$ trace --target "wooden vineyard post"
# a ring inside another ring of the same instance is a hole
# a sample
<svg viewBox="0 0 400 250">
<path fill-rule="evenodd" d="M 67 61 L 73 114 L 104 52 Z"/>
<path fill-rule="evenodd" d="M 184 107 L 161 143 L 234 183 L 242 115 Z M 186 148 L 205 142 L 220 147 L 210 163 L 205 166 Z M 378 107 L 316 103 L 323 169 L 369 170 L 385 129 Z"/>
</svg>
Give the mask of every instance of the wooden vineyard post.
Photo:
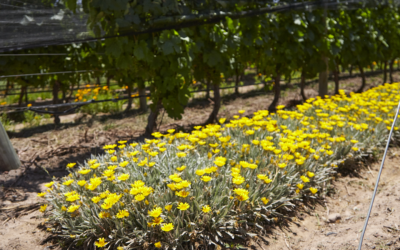
<svg viewBox="0 0 400 250">
<path fill-rule="evenodd" d="M 18 169 L 21 165 L 21 163 L 16 152 L 13 147 L 5 130 L 1 122 L 0 123 L 0 171 L 8 171 L 14 169 Z"/>
</svg>

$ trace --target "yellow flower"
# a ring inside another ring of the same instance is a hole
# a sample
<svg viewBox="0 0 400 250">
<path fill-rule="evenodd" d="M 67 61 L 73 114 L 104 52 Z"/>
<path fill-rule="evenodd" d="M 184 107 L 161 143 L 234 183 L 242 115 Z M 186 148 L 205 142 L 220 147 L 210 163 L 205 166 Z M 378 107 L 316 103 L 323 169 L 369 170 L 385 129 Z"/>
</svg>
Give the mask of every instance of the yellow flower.
<svg viewBox="0 0 400 250">
<path fill-rule="evenodd" d="M 270 200 L 265 197 L 262 197 L 261 199 L 265 206 L 269 201 Z"/>
<path fill-rule="evenodd" d="M 257 178 L 261 180 L 267 179 L 269 178 L 265 175 L 263 174 L 259 174 L 258 173 Z"/>
<path fill-rule="evenodd" d="M 78 194 L 73 194 L 75 195 L 71 195 L 66 198 L 66 201 L 73 202 L 80 199 L 80 195 Z"/>
<path fill-rule="evenodd" d="M 212 177 L 208 176 L 202 176 L 201 180 L 205 182 L 208 182 L 212 180 Z"/>
<path fill-rule="evenodd" d="M 112 162 L 116 162 L 118 158 L 116 156 L 112 156 L 111 159 Z"/>
<path fill-rule="evenodd" d="M 190 193 L 190 192 L 183 190 L 182 190 L 178 192 L 175 192 L 176 195 L 180 197 L 186 198 Z"/>
<path fill-rule="evenodd" d="M 67 210 L 69 213 L 73 213 L 74 212 L 81 207 L 79 206 L 81 205 L 72 205 L 70 206 L 69 206 Z"/>
<path fill-rule="evenodd" d="M 175 182 L 179 182 L 182 181 L 182 180 L 179 175 L 175 173 L 175 174 L 169 176 L 169 178 Z"/>
<path fill-rule="evenodd" d="M 208 205 L 206 205 L 202 207 L 202 209 L 203 213 L 207 213 L 211 212 L 211 207 Z"/>
<path fill-rule="evenodd" d="M 238 195 L 237 198 L 239 201 L 244 201 L 250 198 L 249 197 L 248 195 Z"/>
<path fill-rule="evenodd" d="M 52 180 L 52 182 L 44 184 L 45 187 L 49 188 L 53 186 L 54 182 Z"/>
<path fill-rule="evenodd" d="M 106 201 L 100 206 L 105 210 L 111 209 L 110 208 L 114 205 L 110 202 L 106 202 Z"/>
<path fill-rule="evenodd" d="M 245 131 L 246 135 L 253 135 L 254 134 L 254 130 L 249 130 Z"/>
<path fill-rule="evenodd" d="M 88 163 L 90 165 L 92 165 L 97 162 L 97 159 L 91 159 L 93 160 L 89 160 Z"/>
<path fill-rule="evenodd" d="M 168 129 L 167 132 L 171 134 L 175 132 L 175 129 Z"/>
<path fill-rule="evenodd" d="M 86 180 L 81 180 L 77 182 L 79 186 L 85 186 L 87 184 Z"/>
<path fill-rule="evenodd" d="M 115 171 L 113 170 L 108 169 L 103 172 L 103 176 L 110 177 L 112 177 L 114 175 Z"/>
<path fill-rule="evenodd" d="M 67 166 L 67 168 L 72 168 L 77 164 L 75 163 L 68 163 Z"/>
<path fill-rule="evenodd" d="M 118 178 L 118 180 L 123 181 L 127 180 L 128 178 L 129 180 L 130 175 L 128 174 L 121 174 Z"/>
<path fill-rule="evenodd" d="M 102 248 L 108 244 L 108 242 L 107 244 L 104 238 L 99 238 L 97 242 L 95 242 L 95 246 L 100 247 L 98 248 Z"/>
<path fill-rule="evenodd" d="M 316 188 L 310 187 L 310 192 L 311 190 L 312 194 L 314 194 L 318 192 L 318 189 Z"/>
<path fill-rule="evenodd" d="M 188 210 L 187 209 L 191 206 L 187 203 L 179 203 L 178 207 L 177 208 L 182 211 Z"/>
<path fill-rule="evenodd" d="M 245 113 L 245 110 L 239 110 L 238 113 L 241 114 Z"/>
<path fill-rule="evenodd" d="M 123 161 L 123 162 L 119 164 L 119 166 L 124 167 L 128 165 L 130 163 L 127 161 Z"/>
<path fill-rule="evenodd" d="M 110 213 L 102 211 L 102 212 L 99 213 L 99 218 L 103 219 L 104 218 L 109 218 L 110 217 Z"/>
<path fill-rule="evenodd" d="M 44 197 L 46 194 L 46 192 L 41 192 L 43 193 L 38 193 L 37 196 L 40 197 Z"/>
<path fill-rule="evenodd" d="M 182 167 L 177 167 L 178 172 L 179 171 L 183 171 L 186 167 L 187 166 L 180 166 Z"/>
<path fill-rule="evenodd" d="M 172 209 L 172 205 L 166 205 L 165 208 L 168 212 L 169 211 Z"/>
<path fill-rule="evenodd" d="M 93 201 L 91 202 L 98 203 L 100 200 L 101 202 L 101 197 L 97 196 L 93 197 L 91 200 Z"/>
<path fill-rule="evenodd" d="M 126 210 L 119 210 L 119 211 L 116 216 L 117 218 L 121 218 L 128 217 L 129 216 L 129 212 Z"/>
<path fill-rule="evenodd" d="M 353 140 L 355 139 L 351 140 L 350 141 L 355 144 L 356 143 L 358 143 L 358 140 Z"/>
<path fill-rule="evenodd" d="M 46 211 L 48 204 L 45 204 L 41 206 L 40 207 L 39 211 L 43 213 Z"/>
<path fill-rule="evenodd" d="M 295 186 L 299 187 L 297 188 L 301 190 L 302 188 L 303 190 L 304 184 L 300 183 Z"/>
<path fill-rule="evenodd" d="M 130 154 L 128 155 L 132 157 L 135 156 L 140 152 L 136 150 L 136 151 L 128 153 Z"/>
<path fill-rule="evenodd" d="M 353 152 L 354 151 L 358 151 L 360 149 L 357 147 L 352 147 Z"/>
<path fill-rule="evenodd" d="M 90 172 L 92 171 L 89 169 L 83 169 L 77 172 L 83 175 L 85 175 L 89 173 Z"/>
<path fill-rule="evenodd" d="M 161 230 L 167 232 L 168 232 L 174 229 L 174 227 L 172 223 L 168 223 L 170 224 L 166 224 L 161 227 Z"/>
<path fill-rule="evenodd" d="M 108 154 L 112 154 L 115 153 L 115 150 L 111 149 L 106 151 Z"/>
<path fill-rule="evenodd" d="M 117 250 L 123 250 L 125 249 L 121 246 L 119 246 L 118 245 Z"/>
<path fill-rule="evenodd" d="M 75 180 L 71 179 L 66 181 L 62 184 L 66 186 L 67 186 L 71 185 L 74 181 Z"/>
<path fill-rule="evenodd" d="M 153 217 L 155 218 L 160 216 L 162 212 L 162 208 L 160 207 L 158 207 L 150 211 L 148 211 L 149 216 Z"/>
<path fill-rule="evenodd" d="M 282 168 L 284 168 L 288 165 L 285 163 L 281 163 L 277 165 L 279 166 L 277 167 Z"/>
<path fill-rule="evenodd" d="M 153 244 L 155 245 L 154 246 L 157 248 L 161 248 L 162 246 L 161 242 L 157 242 Z"/>
<path fill-rule="evenodd" d="M 315 160 L 317 160 L 321 157 L 318 155 L 314 154 L 313 156 Z"/>
<path fill-rule="evenodd" d="M 219 121 L 220 125 L 221 124 L 225 123 L 226 119 L 227 118 L 220 118 Z"/>
<path fill-rule="evenodd" d="M 67 212 L 67 209 L 64 205 L 63 207 L 62 205 L 61 210 L 65 212 L 66 210 Z"/>
<path fill-rule="evenodd" d="M 94 163 L 96 164 L 92 164 L 90 167 L 90 168 L 94 169 L 98 169 L 96 168 L 100 167 L 100 163 Z"/>
<path fill-rule="evenodd" d="M 182 158 L 186 156 L 186 153 L 182 152 L 178 152 L 177 154 L 176 152 L 177 157 Z"/>
<path fill-rule="evenodd" d="M 141 201 L 145 199 L 145 196 L 141 194 L 136 195 L 134 198 L 136 201 Z"/>
<path fill-rule="evenodd" d="M 152 227 L 159 225 L 164 221 L 161 217 L 157 217 L 155 218 L 154 218 L 151 224 Z"/>
<path fill-rule="evenodd" d="M 301 176 L 300 178 L 303 182 L 308 183 L 306 182 L 310 182 L 309 178 L 308 178 L 305 176 Z"/>
<path fill-rule="evenodd" d="M 312 172 L 308 171 L 307 173 L 308 177 L 312 178 L 313 177 L 316 175 Z"/>
<path fill-rule="evenodd" d="M 205 174 L 205 170 L 196 170 L 196 172 L 195 173 L 200 176 L 204 175 Z"/>
<path fill-rule="evenodd" d="M 237 176 L 233 178 L 232 181 L 234 184 L 238 185 L 242 184 L 245 180 L 245 178 L 241 176 Z"/>
</svg>

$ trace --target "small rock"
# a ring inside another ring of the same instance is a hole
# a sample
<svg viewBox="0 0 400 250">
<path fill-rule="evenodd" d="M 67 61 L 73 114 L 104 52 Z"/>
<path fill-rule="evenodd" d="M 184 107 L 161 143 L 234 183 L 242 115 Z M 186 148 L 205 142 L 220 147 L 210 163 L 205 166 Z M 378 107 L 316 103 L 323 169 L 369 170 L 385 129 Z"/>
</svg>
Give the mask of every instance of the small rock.
<svg viewBox="0 0 400 250">
<path fill-rule="evenodd" d="M 387 243 L 386 242 L 386 246 L 390 246 L 394 243 L 391 241 Z"/>
<path fill-rule="evenodd" d="M 360 208 L 356 206 L 356 207 L 353 208 L 354 211 L 360 211 Z"/>
<path fill-rule="evenodd" d="M 344 219 L 346 220 L 346 221 L 351 219 L 355 216 L 350 216 Z"/>
<path fill-rule="evenodd" d="M 338 234 L 335 232 L 329 232 L 325 235 L 327 236 L 335 234 Z"/>
<path fill-rule="evenodd" d="M 328 220 L 328 221 L 332 223 L 336 222 L 336 221 L 341 219 L 341 215 L 338 213 L 333 213 L 329 215 Z"/>
</svg>

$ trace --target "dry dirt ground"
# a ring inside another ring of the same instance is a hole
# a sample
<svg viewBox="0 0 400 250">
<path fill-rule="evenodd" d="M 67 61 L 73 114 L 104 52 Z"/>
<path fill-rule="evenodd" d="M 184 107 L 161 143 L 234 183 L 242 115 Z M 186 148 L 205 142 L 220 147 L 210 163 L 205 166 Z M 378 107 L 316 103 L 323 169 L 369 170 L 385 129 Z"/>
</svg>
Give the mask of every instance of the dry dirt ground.
<svg viewBox="0 0 400 250">
<path fill-rule="evenodd" d="M 260 240 L 253 245 L 260 249 L 283 250 L 328 250 L 332 249 L 339 250 L 350 250 L 357 249 L 369 206 L 380 164 L 380 158 L 374 163 L 361 166 L 332 182 L 333 194 L 328 195 L 324 201 L 301 208 L 286 226 L 274 229 L 264 237 L 265 241 Z M 373 208 L 363 242 L 362 249 L 400 249 L 400 185 L 399 181 L 400 171 L 400 148 L 391 148 L 384 166 Z"/>
<path fill-rule="evenodd" d="M 0 172 L 0 250 L 18 250 L 27 249 L 38 250 L 59 248 L 55 243 L 42 241 L 48 236 L 43 219 L 38 211 L 38 204 L 42 201 L 35 194 L 45 190 L 44 183 L 49 182 L 53 176 L 60 177 L 66 175 L 66 164 L 70 162 L 82 162 L 92 154 L 101 154 L 103 144 L 114 143 L 119 140 L 142 140 L 147 114 L 133 113 L 115 115 L 101 114 L 95 117 L 75 115 L 62 118 L 62 126 L 46 125 L 33 128 L 28 127 L 10 132 L 11 140 L 23 164 L 20 169 L 7 172 Z M 261 249 L 355 249 L 362 223 L 362 216 L 365 216 L 367 205 L 377 168 L 376 164 L 371 166 L 372 172 L 362 169 L 348 176 L 340 177 L 335 183 L 336 193 L 326 198 L 329 213 L 340 213 L 342 219 L 333 224 L 328 224 L 323 220 L 328 217 L 326 206 L 304 207 L 287 228 L 272 230 L 265 238 L 265 242 L 252 246 Z M 396 180 L 400 173 L 399 166 L 400 159 L 396 157 L 388 160 L 383 176 L 383 180 L 373 213 L 365 242 L 364 249 L 394 249 L 398 246 L 400 203 L 399 199 L 400 185 Z M 240 91 L 242 95 L 238 97 L 227 97 L 223 101 L 219 117 L 232 117 L 240 109 L 245 109 L 247 116 L 260 109 L 267 109 L 273 98 L 272 94 L 266 94 L 258 87 L 242 87 Z M 212 109 L 212 105 L 207 101 L 196 100 L 186 108 L 182 119 L 177 121 L 160 116 L 158 121 L 163 123 L 158 129 L 163 132 L 170 128 L 190 130 L 193 126 L 204 123 Z M 282 94 L 280 104 L 293 104 L 293 100 L 300 100 L 299 89 L 288 87 Z M 348 91 L 354 91 L 361 83 L 360 77 L 341 81 L 341 86 Z M 381 76 L 367 78 L 367 89 L 382 82 Z M 306 90 L 307 97 L 317 96 L 317 85 L 309 85 Z M 400 74 L 395 74 L 395 80 L 400 80 Z M 333 83 L 328 90 L 333 91 Z"/>
</svg>

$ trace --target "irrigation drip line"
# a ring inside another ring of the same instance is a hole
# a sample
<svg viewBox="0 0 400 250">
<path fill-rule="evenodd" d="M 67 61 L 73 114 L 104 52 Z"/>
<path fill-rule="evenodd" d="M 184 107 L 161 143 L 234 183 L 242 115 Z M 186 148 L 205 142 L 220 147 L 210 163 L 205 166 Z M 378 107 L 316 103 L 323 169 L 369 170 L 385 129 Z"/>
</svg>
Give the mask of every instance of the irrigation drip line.
<svg viewBox="0 0 400 250">
<path fill-rule="evenodd" d="M 386 145 L 384 153 L 380 167 L 374 190 L 369 208 L 368 212 L 360 239 L 358 250 L 361 250 L 364 236 L 368 223 L 369 219 L 372 209 L 374 201 L 377 191 L 383 167 L 387 153 L 392 135 L 399 112 L 400 106 L 400 100 L 399 102 L 395 116 L 391 127 L 388 139 Z"/>
<path fill-rule="evenodd" d="M 70 90 L 72 89 L 67 89 L 67 91 L 72 91 L 84 89 L 89 89 L 100 88 L 108 85 L 102 85 L 104 86 L 100 86 L 82 87 L 77 88 Z M 27 94 L 44 93 L 49 93 L 53 91 L 50 88 L 49 90 L 45 90 L 37 91 L 28 92 Z M 20 95 L 20 93 L 7 93 L 7 96 L 16 95 Z M 119 84 L 111 84 L 109 85 L 110 87 L 115 86 L 119 86 Z M 7 89 L 2 89 L 0 89 L 0 93 L 2 91 L 6 91 Z M 17 90 L 15 89 L 8 89 L 9 90 Z"/>
<path fill-rule="evenodd" d="M 313 8 L 317 8 L 322 7 L 326 9 L 336 7 L 340 5 L 349 9 L 352 5 L 358 5 L 366 2 L 362 0 L 349 0 L 344 2 L 330 1 L 331 2 L 323 1 L 304 2 L 298 3 L 292 3 L 282 6 L 266 7 L 253 10 L 234 12 L 223 12 L 208 14 L 209 15 L 201 14 L 182 15 L 177 17 L 174 24 L 173 24 L 155 28 L 150 28 L 145 30 L 139 31 L 128 32 L 116 35 L 112 35 L 95 38 L 78 39 L 67 41 L 54 40 L 50 42 L 43 42 L 38 44 L 0 48 L 0 53 L 2 52 L 25 49 L 58 45 L 65 45 L 75 43 L 95 42 L 102 40 L 120 37 L 130 36 L 160 32 L 166 30 L 187 28 L 197 26 L 208 24 L 212 24 L 224 21 L 226 17 L 230 17 L 232 19 L 237 19 L 261 15 L 263 14 L 274 13 L 297 10 L 310 10 Z M 161 18 L 160 20 L 153 20 L 153 22 L 162 22 Z M 185 20 L 184 24 L 181 20 Z"/>
<path fill-rule="evenodd" d="M 64 111 L 58 112 L 54 111 L 50 111 L 44 110 L 46 111 L 36 109 L 34 108 L 30 108 L 28 109 L 37 113 L 50 114 L 56 115 L 67 114 L 81 107 L 82 106 L 87 105 L 85 104 L 80 104 L 75 107 L 68 109 Z M 90 100 L 89 102 L 91 102 Z"/>
</svg>

